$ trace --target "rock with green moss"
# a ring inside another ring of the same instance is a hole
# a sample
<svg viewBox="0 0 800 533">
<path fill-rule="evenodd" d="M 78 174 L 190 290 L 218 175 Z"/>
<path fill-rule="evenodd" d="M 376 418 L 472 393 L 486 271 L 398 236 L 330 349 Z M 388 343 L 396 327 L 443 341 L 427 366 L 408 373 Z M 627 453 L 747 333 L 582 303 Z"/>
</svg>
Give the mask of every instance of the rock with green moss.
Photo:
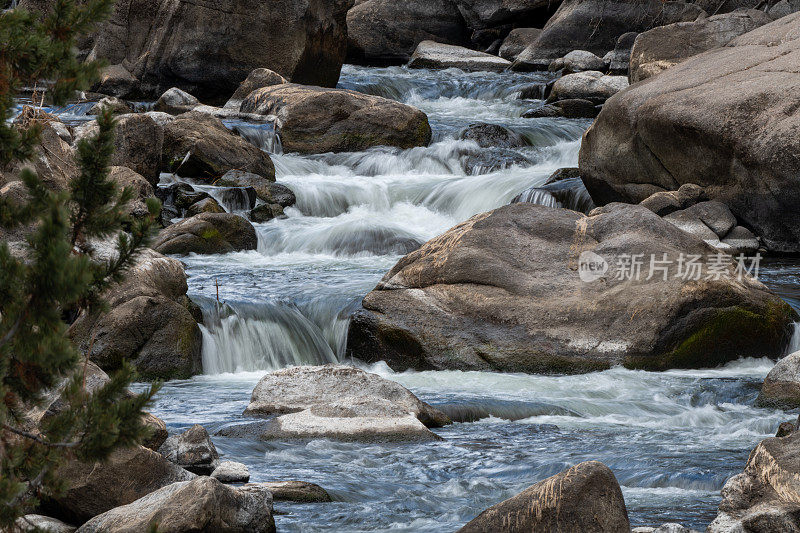
<svg viewBox="0 0 800 533">
<path fill-rule="evenodd" d="M 78 347 L 105 371 L 113 371 L 119 368 L 124 359 L 134 363 L 142 379 L 155 379 L 186 378 L 202 371 L 201 354 L 202 336 L 190 301 L 186 295 L 188 289 L 185 272 L 181 262 L 147 249 L 128 273 L 124 282 L 111 287 L 105 296 L 109 310 L 106 314 L 83 315 L 70 327 L 69 334 Z"/>
<path fill-rule="evenodd" d="M 593 210 L 588 216 L 570 210 L 518 203 L 472 217 L 403 258 L 363 300 L 363 308 L 354 314 L 348 337 L 348 354 L 369 362 L 386 360 L 392 368 L 490 370 L 540 373 L 578 373 L 604 369 L 615 365 L 652 370 L 711 367 L 742 357 L 780 357 L 789 341 L 795 312 L 757 280 L 736 271 L 737 264 L 692 234 L 685 233 L 641 205 L 613 204 Z M 686 267 L 690 258 L 697 267 Z"/>
<path fill-rule="evenodd" d="M 277 116 L 281 119 L 280 132 L 284 149 L 288 152 L 315 153 L 360 151 L 377 146 L 391 146 L 405 149 L 420 146 L 427 146 L 431 139 L 431 130 L 426 114 L 413 107 L 384 98 L 341 89 L 329 89 L 291 84 L 281 84 L 258 89 L 249 94 L 239 109 L 243 112 Z"/>
<path fill-rule="evenodd" d="M 257 236 L 254 228 L 250 222 L 238 215 L 227 213 L 214 213 L 206 212 L 185 219 L 161 231 L 153 245 L 154 250 L 164 254 L 185 255 L 192 253 L 199 254 L 222 254 L 237 251 L 257 249 Z"/>
</svg>

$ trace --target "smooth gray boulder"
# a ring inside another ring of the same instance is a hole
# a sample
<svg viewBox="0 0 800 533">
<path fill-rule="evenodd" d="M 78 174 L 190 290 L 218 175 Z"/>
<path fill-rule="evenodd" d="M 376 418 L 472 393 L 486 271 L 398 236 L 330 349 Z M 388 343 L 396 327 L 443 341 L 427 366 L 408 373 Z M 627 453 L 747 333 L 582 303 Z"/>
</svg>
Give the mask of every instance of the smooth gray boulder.
<svg viewBox="0 0 800 533">
<path fill-rule="evenodd" d="M 541 373 L 582 373 L 617 366 L 654 369 L 711 367 L 746 355 L 778 357 L 787 346 L 796 312 L 758 281 L 735 273 L 736 262 L 722 263 L 722 275 L 706 279 L 716 251 L 698 238 L 684 232 L 640 205 L 614 204 L 593 210 L 588 216 L 569 210 L 519 202 L 477 215 L 433 239 L 399 261 L 363 300 L 363 309 L 354 312 L 348 333 L 347 355 L 367 362 L 386 361 L 392 369 L 481 370 Z M 687 254 L 700 255 L 703 277 L 695 280 L 679 273 L 679 259 Z M 667 254 L 667 271 L 654 269 L 648 281 L 650 258 L 661 260 Z M 632 254 L 640 254 L 642 268 L 637 276 Z"/>
<path fill-rule="evenodd" d="M 230 487 L 213 478 L 203 477 L 195 480 L 175 483 L 155 491 L 129 504 L 113 509 L 90 520 L 77 530 L 81 533 L 133 533 L 147 531 L 150 526 L 157 524 L 158 532 L 171 533 L 198 532 L 257 533 L 275 533 L 275 524 L 272 515 L 272 497 L 267 489 L 255 485 L 239 488 Z"/>
<path fill-rule="evenodd" d="M 289 84 L 261 88 L 251 93 L 242 104 L 240 111 L 262 115 L 274 115 L 279 118 L 281 138 L 285 152 L 315 153 L 360 151 L 377 146 L 392 146 L 405 149 L 420 146 L 427 146 L 431 138 L 431 129 L 426 115 L 418 109 L 389 99 L 341 89 L 327 89 Z M 254 173 L 264 175 L 251 169 Z"/>
<path fill-rule="evenodd" d="M 462 47 L 439 43 L 430 40 L 419 43 L 408 64 L 409 68 L 418 68 L 439 69 L 456 68 L 466 71 L 486 71 L 501 72 L 511 67 L 511 62 L 500 57 Z"/>
<path fill-rule="evenodd" d="M 198 99 L 192 95 L 174 86 L 163 93 L 154 104 L 154 110 L 158 112 L 164 112 L 169 114 L 176 115 L 190 111 L 201 105 Z"/>
<path fill-rule="evenodd" d="M 704 188 L 709 198 L 726 204 L 742 225 L 751 230 L 769 251 L 800 252 L 800 224 L 795 207 L 800 204 L 800 139 L 786 133 L 800 127 L 800 117 L 794 111 L 794 101 L 786 96 L 796 89 L 794 73 L 800 66 L 800 14 L 793 14 L 736 38 L 729 45 L 697 55 L 661 73 L 657 80 L 648 80 L 635 84 L 608 101 L 597 119 L 584 136 L 580 153 L 581 175 L 591 195 L 599 205 L 615 201 L 638 202 L 660 190 L 673 190 L 685 183 L 694 183 Z"/>
<path fill-rule="evenodd" d="M 186 255 L 191 253 L 200 254 L 223 254 L 236 251 L 253 250 L 257 248 L 258 240 L 256 232 L 251 223 L 241 216 L 229 213 L 212 213 L 206 212 L 183 220 L 164 229 L 159 233 L 153 244 L 154 249 L 163 254 Z"/>
<path fill-rule="evenodd" d="M 591 52 L 583 50 L 573 50 L 561 58 L 555 60 L 550 64 L 549 71 L 558 71 L 563 70 L 564 74 L 574 73 L 588 71 L 601 71 L 605 69 L 605 64 L 604 60 Z"/>
<path fill-rule="evenodd" d="M 789 409 L 800 407 L 800 352 L 794 352 L 778 361 L 775 367 L 769 372 L 764 381 L 758 399 L 759 405 L 772 408 Z"/>
<path fill-rule="evenodd" d="M 486 510 L 460 529 L 458 533 L 476 533 L 495 532 L 520 533 L 534 531 L 569 531 L 593 533 L 612 532 L 617 533 L 630 532 L 630 526 L 621 489 L 613 473 L 607 466 L 595 461 L 587 461 L 579 464 L 531 486 L 521 493 Z"/>
<path fill-rule="evenodd" d="M 770 17 L 762 11 L 752 9 L 730 13 L 720 14 L 690 22 L 681 22 L 654 28 L 638 35 L 632 49 L 630 57 L 630 83 L 636 83 L 656 74 L 688 58 L 711 49 L 722 47 L 737 37 L 772 21 Z"/>
<path fill-rule="evenodd" d="M 237 462 L 229 461 L 221 461 L 217 467 L 213 471 L 210 475 L 215 478 L 224 483 L 247 483 L 250 478 L 250 472 L 246 465 Z"/>
<path fill-rule="evenodd" d="M 77 528 L 54 518 L 37 514 L 29 514 L 17 519 L 15 523 L 16 529 L 19 533 L 27 533 L 31 532 L 42 533 L 74 533 Z"/>
<path fill-rule="evenodd" d="M 626 77 L 605 75 L 598 71 L 586 71 L 565 75 L 556 81 L 548 98 L 548 102 L 555 102 L 560 100 L 575 99 L 588 100 L 598 104 L 603 103 L 618 92 L 628 87 L 629 83 Z"/>
<path fill-rule="evenodd" d="M 743 532 L 764 533 L 797 531 L 800 526 L 800 432 L 794 432 L 787 436 L 764 439 L 751 453 L 743 472 L 730 478 L 722 489 L 722 500 L 719 506 L 718 515 L 708 527 L 707 533 L 726 533 Z"/>
<path fill-rule="evenodd" d="M 196 424 L 182 433 L 168 437 L 158 450 L 160 454 L 170 461 L 193 473 L 200 475 L 211 475 L 220 464 L 219 455 L 205 428 Z"/>
</svg>

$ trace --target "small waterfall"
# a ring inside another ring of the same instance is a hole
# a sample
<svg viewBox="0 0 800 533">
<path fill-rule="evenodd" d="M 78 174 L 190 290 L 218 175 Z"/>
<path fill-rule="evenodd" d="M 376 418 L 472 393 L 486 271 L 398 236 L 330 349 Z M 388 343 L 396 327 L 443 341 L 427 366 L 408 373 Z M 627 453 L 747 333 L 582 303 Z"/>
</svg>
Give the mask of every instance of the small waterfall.
<svg viewBox="0 0 800 533">
<path fill-rule="evenodd" d="M 344 352 L 349 318 L 342 308 L 329 300 L 313 302 L 302 308 L 295 303 L 282 301 L 259 304 L 238 303 L 218 304 L 215 300 L 202 297 L 194 297 L 203 310 L 204 324 L 201 328 L 203 335 L 203 368 L 205 374 L 215 374 L 246 371 L 273 370 L 292 365 L 318 365 L 339 362 Z"/>
<path fill-rule="evenodd" d="M 794 330 L 788 349 L 787 354 L 791 354 L 800 351 L 800 322 L 794 322 Z"/>
<path fill-rule="evenodd" d="M 197 187 L 207 193 L 215 200 L 229 213 L 240 213 L 247 212 L 255 206 L 256 200 L 255 191 L 250 187 Z"/>
<path fill-rule="evenodd" d="M 595 206 L 593 201 L 580 178 L 568 178 L 541 186 L 534 186 L 527 189 L 514 198 L 511 203 L 527 202 L 550 207 L 562 207 L 584 213 L 591 211 Z"/>
<path fill-rule="evenodd" d="M 249 123 L 237 121 L 233 122 L 226 121 L 226 125 L 243 138 L 260 149 L 272 154 L 283 154 L 283 148 L 279 135 L 273 123 Z"/>
<path fill-rule="evenodd" d="M 528 189 L 515 198 L 511 203 L 531 203 L 548 207 L 563 207 L 551 192 L 540 188 L 533 187 Z"/>
</svg>

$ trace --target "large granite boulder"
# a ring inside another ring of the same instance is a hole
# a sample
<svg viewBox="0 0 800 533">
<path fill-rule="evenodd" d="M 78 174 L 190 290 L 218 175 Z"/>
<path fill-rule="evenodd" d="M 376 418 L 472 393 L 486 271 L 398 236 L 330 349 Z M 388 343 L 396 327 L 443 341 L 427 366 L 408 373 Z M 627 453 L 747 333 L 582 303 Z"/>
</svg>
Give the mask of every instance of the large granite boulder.
<svg viewBox="0 0 800 533">
<path fill-rule="evenodd" d="M 427 116 L 416 108 L 388 99 L 340 89 L 328 89 L 290 84 L 284 84 L 255 90 L 242 102 L 241 111 L 266 115 L 276 115 L 281 122 L 280 133 L 285 151 L 307 153 L 361 151 L 371 147 L 384 145 L 407 149 L 418 146 L 427 146 L 432 135 Z M 257 174 L 262 174 L 255 170 L 249 170 Z"/>
<path fill-rule="evenodd" d="M 166 228 L 160 232 L 153 245 L 155 250 L 165 254 L 186 255 L 191 253 L 200 254 L 223 254 L 237 251 L 256 250 L 258 241 L 256 232 L 251 223 L 241 216 L 229 213 L 219 213 L 205 212 L 183 220 Z"/>
<path fill-rule="evenodd" d="M 205 428 L 200 425 L 196 424 L 184 432 L 168 437 L 158 450 L 160 454 L 172 462 L 195 474 L 202 475 L 211 475 L 220 464 L 219 455 Z"/>
<path fill-rule="evenodd" d="M 127 273 L 124 281 L 111 287 L 104 296 L 110 309 L 107 313 L 83 315 L 70 327 L 69 333 L 76 345 L 104 370 L 116 370 L 124 359 L 134 363 L 141 379 L 155 379 L 185 378 L 200 372 L 202 336 L 193 312 L 195 308 L 186 295 L 188 288 L 183 265 L 178 261 L 164 256 L 152 250 L 145 250 Z"/>
<path fill-rule="evenodd" d="M 762 406 L 785 409 L 792 409 L 800 407 L 800 352 L 794 352 L 780 360 L 768 374 L 765 379 L 757 402 Z"/>
<path fill-rule="evenodd" d="M 343 440 L 430 440 L 438 438 L 428 428 L 442 426 L 451 422 L 444 414 L 421 401 L 401 385 L 356 368 L 344 366 L 328 365 L 313 367 L 293 367 L 269 373 L 256 386 L 244 416 L 273 417 L 263 423 L 224 430 L 219 434 L 233 436 L 250 433 L 263 440 L 309 438 L 331 438 Z"/>
<path fill-rule="evenodd" d="M 356 5 L 347 13 L 348 39 L 348 60 L 359 63 L 378 64 L 404 63 L 408 61 L 419 43 L 428 40 L 449 44 L 462 45 L 468 43 L 469 33 L 461 14 L 452 0 L 445 0 L 398 2 L 394 0 L 367 0 Z"/>
<path fill-rule="evenodd" d="M 544 27 L 539 37 L 517 57 L 513 69 L 518 70 L 538 70 L 547 69 L 552 60 L 562 57 L 572 50 L 584 50 L 589 51 L 601 57 L 614 48 L 619 37 L 627 32 L 641 32 L 657 26 L 683 21 L 693 21 L 705 11 L 695 5 L 681 2 L 654 0 L 565 0 Z"/>
<path fill-rule="evenodd" d="M 787 436 L 765 439 L 752 451 L 743 473 L 731 477 L 722 489 L 722 499 L 717 516 L 707 529 L 707 533 L 735 533 L 739 532 L 756 533 L 791 532 L 800 530 L 800 432 L 796 431 Z"/>
<path fill-rule="evenodd" d="M 794 14 L 737 37 L 728 45 L 693 57 L 661 73 L 657 79 L 649 79 L 634 85 L 609 100 L 597 119 L 584 136 L 580 154 L 581 175 L 591 195 L 599 205 L 615 201 L 640 202 L 657 191 L 674 190 L 684 183 L 694 183 L 704 188 L 709 199 L 724 202 L 740 222 L 761 238 L 768 250 L 790 252 L 800 252 L 800 221 L 796 215 L 800 199 L 800 138 L 792 133 L 800 126 L 800 114 L 796 113 L 799 82 L 795 73 L 800 66 L 800 14 Z"/>
<path fill-rule="evenodd" d="M 682 231 L 641 206 L 614 204 L 593 210 L 588 216 L 570 210 L 517 203 L 475 216 L 428 242 L 402 259 L 363 300 L 363 309 L 353 314 L 348 337 L 347 355 L 371 362 L 385 360 L 392 368 L 486 370 L 544 373 L 577 373 L 598 370 L 621 364 L 629 368 L 662 369 L 709 367 L 744 356 L 780 356 L 788 343 L 795 314 L 788 305 L 751 277 L 737 275 L 734 262 L 724 258 L 714 267 L 715 250 L 696 237 Z M 680 261 L 689 254 L 696 255 L 702 268 L 700 280 L 681 271 Z M 664 253 L 669 263 L 649 276 L 650 260 L 664 261 Z M 634 253 L 642 266 L 637 276 Z M 720 274 L 706 279 L 716 269 Z"/>
<path fill-rule="evenodd" d="M 466 71 L 486 71 L 501 72 L 508 69 L 511 65 L 510 61 L 494 55 L 469 49 L 464 47 L 438 43 L 430 40 L 421 42 L 414 52 L 408 64 L 409 68 L 417 68 L 440 69 L 456 68 Z"/>
<path fill-rule="evenodd" d="M 177 482 L 190 481 L 197 476 L 168 461 L 155 451 L 140 446 L 114 452 L 107 461 L 87 463 L 71 459 L 60 466 L 56 473 L 59 479 L 63 480 L 66 486 L 63 494 L 45 504 L 45 508 L 53 515 L 75 523 L 82 523 L 100 514 L 120 506 L 128 504 L 154 491 Z"/>
<path fill-rule="evenodd" d="M 274 0 L 266 4 L 249 0 L 235 0 L 223 6 L 208 1 L 192 2 L 185 0 L 122 0 L 115 4 L 115 10 L 109 21 L 99 27 L 95 35 L 89 58 L 103 59 L 113 65 L 121 65 L 140 83 L 139 91 L 155 98 L 170 87 L 178 87 L 206 101 L 225 101 L 253 69 L 263 67 L 275 71 L 297 83 L 333 86 L 337 83 L 347 46 L 346 14 L 354 0 Z"/>
<path fill-rule="evenodd" d="M 654 28 L 638 35 L 631 50 L 629 75 L 631 83 L 641 81 L 666 69 L 688 58 L 708 50 L 724 46 L 738 36 L 771 22 L 771 18 L 762 11 L 752 9 L 703 18 L 692 22 L 681 22 Z"/>
<path fill-rule="evenodd" d="M 198 111 L 192 111 L 178 116 L 164 126 L 164 139 L 162 153 L 162 168 L 166 171 L 173 171 L 182 176 L 213 181 L 232 169 L 256 173 L 274 181 L 274 166 L 268 154 L 229 130 L 219 119 Z"/>
<path fill-rule="evenodd" d="M 534 485 L 517 495 L 487 509 L 459 530 L 459 533 L 483 533 L 490 532 L 519 533 L 535 531 L 569 531 L 589 533 L 626 533 L 631 530 L 622 492 L 613 472 L 603 464 L 595 461 L 587 461 L 579 464 Z"/>
<path fill-rule="evenodd" d="M 112 509 L 90 520 L 77 530 L 81 533 L 131 533 L 148 531 L 153 525 L 157 525 L 157 531 L 167 533 L 202 532 L 251 533 L 275 533 L 275 525 L 272 513 L 272 496 L 267 488 L 254 485 L 236 488 L 225 485 L 216 479 L 207 476 L 190 481 L 178 482 L 162 488 L 126 505 Z"/>
</svg>

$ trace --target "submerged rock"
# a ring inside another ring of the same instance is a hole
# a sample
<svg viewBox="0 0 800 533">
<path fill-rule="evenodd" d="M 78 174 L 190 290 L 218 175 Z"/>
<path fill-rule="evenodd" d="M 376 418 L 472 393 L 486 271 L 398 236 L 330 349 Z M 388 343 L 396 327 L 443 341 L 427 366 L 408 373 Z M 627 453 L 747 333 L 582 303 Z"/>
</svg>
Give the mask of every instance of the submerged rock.
<svg viewBox="0 0 800 533">
<path fill-rule="evenodd" d="M 577 373 L 604 369 L 614 365 L 651 369 L 711 367 L 744 356 L 779 356 L 788 343 L 794 310 L 751 277 L 737 278 L 733 262 L 723 263 L 721 279 L 678 277 L 679 257 L 696 253 L 704 276 L 716 250 L 640 206 L 614 204 L 592 211 L 588 217 L 574 211 L 517 203 L 475 216 L 444 233 L 402 259 L 363 300 L 363 309 L 353 315 L 348 336 L 347 355 L 369 362 L 386 361 L 392 368 L 486 370 L 556 373 Z M 650 257 L 662 260 L 665 253 L 670 261 L 667 273 L 658 271 L 647 281 Z M 635 253 L 643 259 L 640 275 L 625 266 Z"/>
<path fill-rule="evenodd" d="M 458 46 L 443 44 L 432 41 L 423 41 L 416 48 L 408 64 L 409 68 L 418 68 L 439 69 L 456 68 L 466 71 L 488 71 L 501 72 L 511 67 L 511 62 L 500 57 Z"/>
<path fill-rule="evenodd" d="M 779 361 L 775 367 L 769 372 L 764 381 L 758 399 L 758 403 L 763 406 L 784 409 L 792 409 L 800 407 L 800 351 L 788 355 Z"/>
<path fill-rule="evenodd" d="M 255 430 L 261 439 L 304 438 L 334 438 L 344 440 L 394 440 L 437 439 L 436 435 L 429 431 L 427 427 L 439 427 L 451 422 L 444 414 L 421 401 L 399 384 L 352 367 L 331 365 L 312 367 L 295 367 L 268 373 L 257 385 L 244 415 L 263 417 L 278 415 L 266 423 L 258 425 Z"/>
<path fill-rule="evenodd" d="M 591 195 L 599 205 L 616 201 L 639 202 L 659 190 L 672 190 L 683 184 L 693 183 L 705 188 L 708 198 L 726 204 L 740 223 L 759 237 L 769 251 L 800 252 L 800 222 L 796 216 L 800 198 L 800 137 L 785 134 L 800 126 L 800 115 L 795 110 L 795 76 L 800 64 L 800 14 L 794 14 L 739 36 L 726 46 L 697 55 L 659 74 L 658 79 L 649 79 L 634 85 L 607 102 L 598 118 L 584 136 L 580 153 L 581 174 Z"/>
<path fill-rule="evenodd" d="M 153 244 L 154 250 L 166 254 L 184 255 L 192 253 L 201 254 L 222 254 L 245 250 L 256 250 L 258 239 L 254 228 L 246 219 L 238 215 L 227 213 L 210 213 L 206 212 L 183 220 L 161 231 Z"/>
<path fill-rule="evenodd" d="M 91 345 L 91 359 L 105 370 L 116 370 L 124 358 L 136 366 L 140 379 L 163 378 L 186 378 L 201 371 L 202 334 L 191 312 L 192 305 L 186 294 L 188 289 L 185 272 L 180 262 L 147 249 L 128 272 L 123 283 L 111 287 L 105 297 L 110 309 L 106 314 L 81 316 L 70 328 L 69 335 L 82 352 L 88 352 Z"/>
<path fill-rule="evenodd" d="M 205 428 L 196 424 L 181 434 L 169 436 L 158 450 L 160 454 L 170 461 L 193 473 L 200 475 L 211 475 L 220 464 L 219 455 Z"/>
<path fill-rule="evenodd" d="M 521 493 L 486 510 L 459 530 L 460 533 L 506 532 L 510 533 L 536 531 L 614 532 L 619 533 L 631 531 L 621 489 L 612 471 L 601 463 L 589 460 L 533 485 Z"/>
<path fill-rule="evenodd" d="M 275 527 L 272 511 L 272 498 L 270 492 L 265 488 L 254 485 L 238 488 L 230 487 L 213 478 L 203 477 L 190 481 L 175 483 L 155 491 L 129 504 L 111 510 L 85 523 L 78 531 L 82 533 L 115 533 L 147 531 L 153 524 L 157 524 L 158 531 L 171 532 L 209 532 L 216 531 L 232 533 L 274 533 Z"/>
<path fill-rule="evenodd" d="M 717 517 L 708 527 L 707 533 L 732 533 L 742 531 L 760 533 L 783 531 L 797 531 L 800 526 L 800 438 L 800 432 L 794 432 L 788 436 L 764 439 L 751 453 L 743 473 L 734 476 L 728 480 L 722 490 L 722 500 Z"/>
<path fill-rule="evenodd" d="M 405 149 L 420 146 L 427 146 L 431 138 L 431 129 L 426 115 L 417 109 L 392 100 L 341 89 L 327 89 L 288 84 L 259 89 L 250 94 L 242 104 L 240 111 L 265 115 L 277 115 L 281 122 L 280 133 L 284 149 L 288 152 L 313 153 L 362 151 L 375 146 L 392 146 Z M 257 174 L 262 174 L 256 170 L 250 170 Z"/>
</svg>

